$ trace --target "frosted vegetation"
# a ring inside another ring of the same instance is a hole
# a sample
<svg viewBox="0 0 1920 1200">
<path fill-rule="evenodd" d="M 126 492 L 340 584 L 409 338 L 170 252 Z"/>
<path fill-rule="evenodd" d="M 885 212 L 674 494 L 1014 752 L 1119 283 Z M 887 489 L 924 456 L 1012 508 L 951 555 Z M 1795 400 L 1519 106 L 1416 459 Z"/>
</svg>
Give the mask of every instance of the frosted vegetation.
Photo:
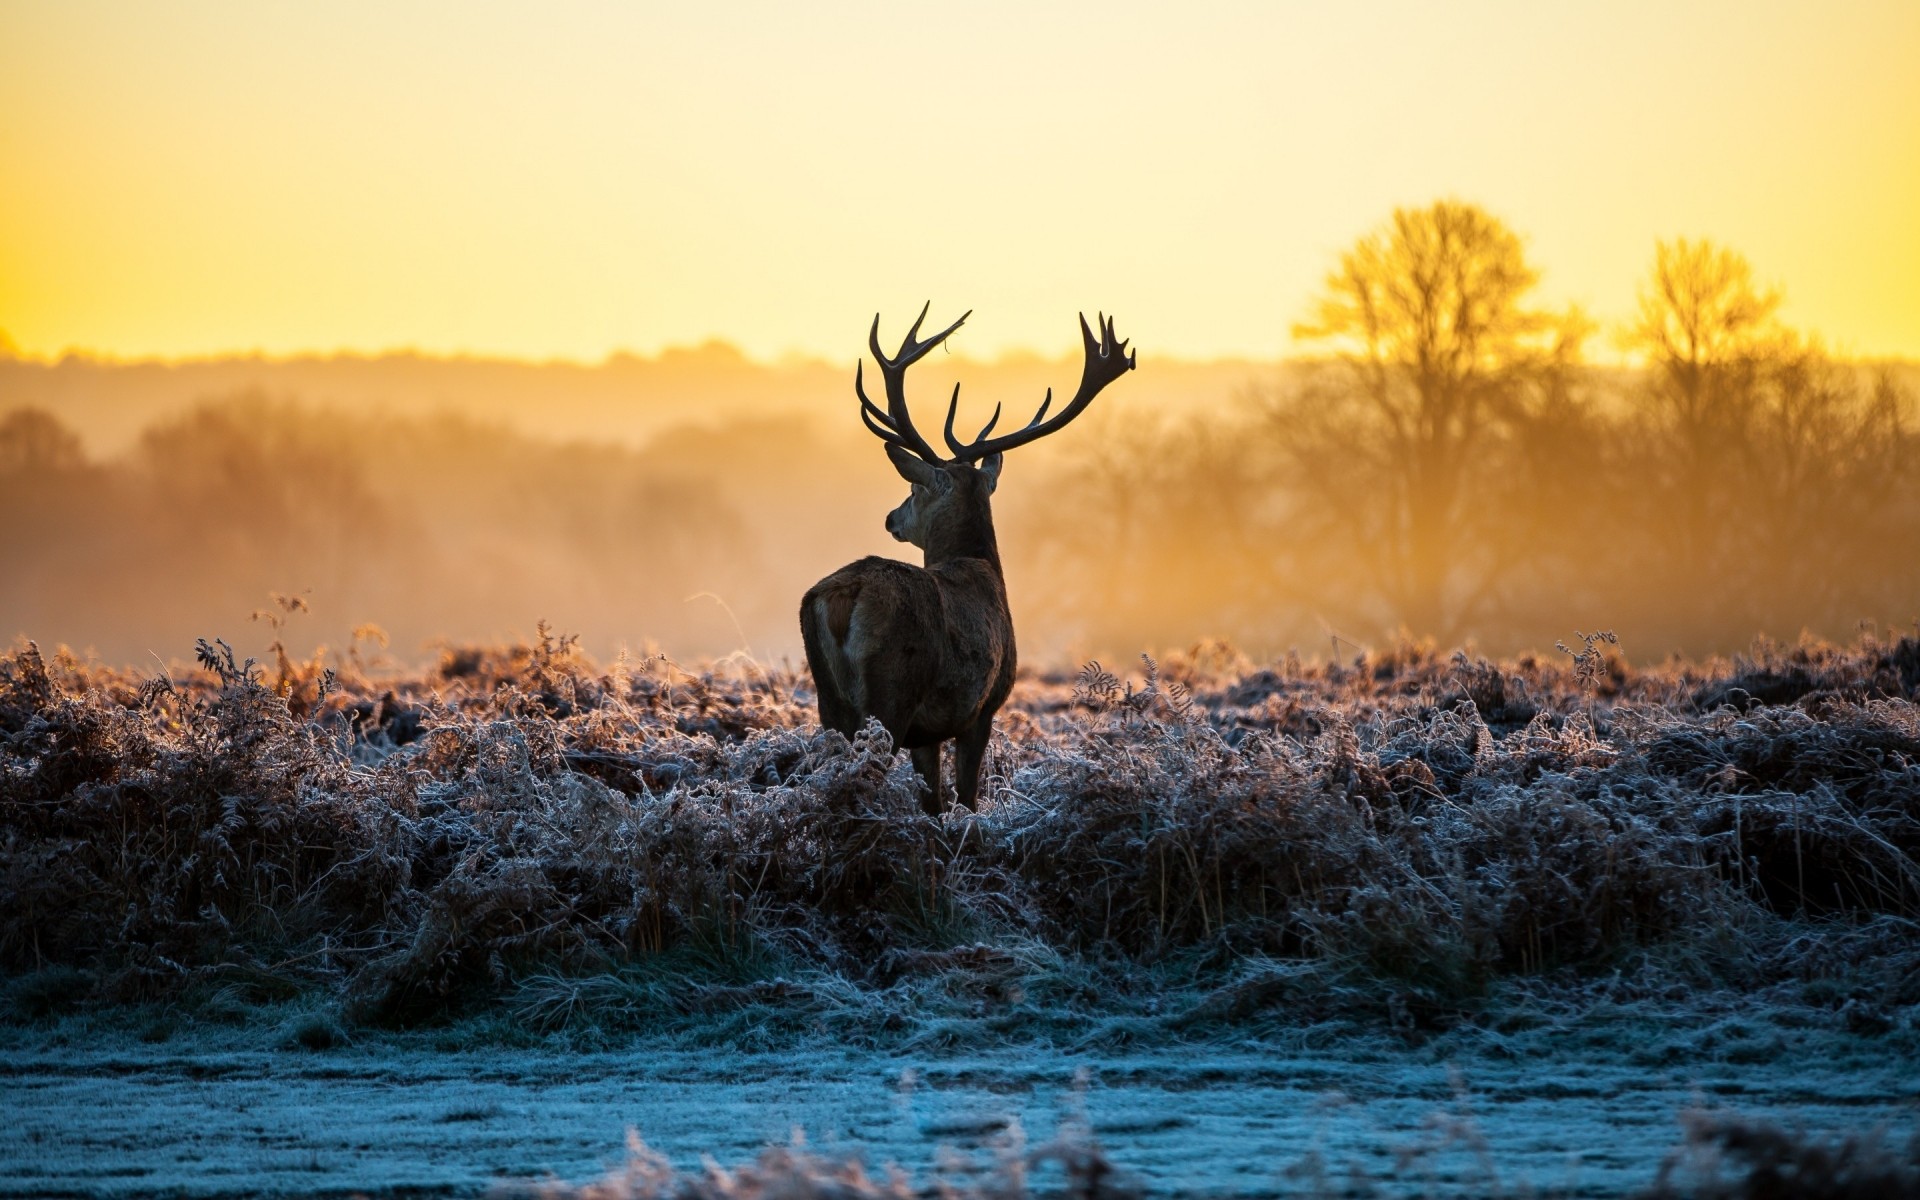
<svg viewBox="0 0 1920 1200">
<path fill-rule="evenodd" d="M 324 998 L 343 1025 L 435 1022 L 479 1011 L 511 1012 L 515 1029 L 625 1031 L 748 1040 L 823 1035 L 854 1043 L 1127 1042 L 1357 1022 L 1434 1031 L 1532 1004 L 1729 991 L 1904 1040 L 1920 990 L 1919 640 L 1761 648 L 1737 662 L 1633 671 L 1600 639 L 1579 640 L 1555 661 L 1490 662 L 1408 646 L 1347 664 L 1251 663 L 1207 645 L 1122 680 L 1100 668 L 1023 678 L 991 744 L 981 812 L 922 816 L 910 767 L 875 726 L 850 742 L 817 726 L 807 679 L 749 664 L 692 673 L 660 658 L 595 666 L 562 639 L 529 645 L 450 651 L 431 674 L 385 679 L 285 660 L 263 669 L 206 644 L 194 673 L 144 678 L 22 648 L 0 659 L 0 804 L 5 825 L 0 945 L 16 1017 L 106 1000 L 230 1006 L 296 994 Z"/>
<path fill-rule="evenodd" d="M 1399 1194 L 1433 1171 L 1457 1193 L 1557 1172 L 1567 1127 L 1553 1098 L 1536 1118 L 1502 1101 L 1493 1145 L 1416 1077 L 1463 1063 L 1503 1096 L 1591 1096 L 1589 1121 L 1634 1112 L 1636 1135 L 1578 1178 L 1654 1185 L 1675 1091 L 1723 1077 L 1729 1092 L 1780 1116 L 1694 1115 L 1672 1151 L 1668 1195 L 1769 1195 L 1755 1179 L 1820 1183 L 1792 1194 L 1883 1195 L 1920 1174 L 1899 1130 L 1877 1134 L 1920 1060 L 1920 639 L 1755 647 L 1750 656 L 1688 667 L 1629 669 L 1604 637 L 1576 638 L 1551 661 L 1492 662 L 1411 645 L 1344 663 L 1254 665 L 1221 644 L 1142 664 L 1027 675 L 1002 713 L 979 812 L 923 815 L 915 775 L 876 727 L 852 741 L 819 730 L 806 678 L 743 661 L 691 671 L 659 657 L 600 665 L 548 635 L 529 645 L 448 650 L 435 670 L 382 675 L 353 654 L 331 671 L 320 662 L 241 660 L 203 643 L 199 668 L 147 678 L 23 646 L 0 658 L 0 957 L 7 973 L 0 1048 L 35 1115 L 17 1150 L 31 1170 L 105 1193 L 212 1185 L 189 1164 L 155 1175 L 161 1124 L 90 1142 L 88 1127 L 38 1107 L 95 1078 L 140 1080 L 185 1113 L 207 1104 L 206 1067 L 231 1051 L 343 1055 L 323 1078 L 373 1074 L 391 1091 L 409 1056 L 653 1048 L 729 1072 L 755 1050 L 884 1077 L 887 1062 L 1016 1053 L 1020 1089 L 1078 1059 L 1119 1071 L 1130 1054 L 1242 1056 L 1207 1088 L 1237 1115 L 1280 1069 L 1288 1086 L 1358 1091 L 1358 1112 L 1412 1104 L 1432 1115 L 1413 1141 L 1284 1144 L 1269 1171 L 1151 1186 Z M 1123 1195 L 1161 1171 L 1216 1170 L 1252 1146 L 1177 1127 L 1159 1143 L 1125 1123 L 1106 1134 L 1001 1147 L 985 1171 L 954 1179 L 785 1149 L 736 1170 L 688 1174 L 645 1152 L 599 1183 L 558 1194 L 621 1196 L 880 1195 L 944 1185 L 959 1196 Z M 317 1153 L 465 1189 L 446 1152 L 365 1157 L 344 1132 L 271 1169 L 295 1180 Z M 612 1118 L 542 1135 L 541 1147 L 575 1145 L 563 1178 L 592 1178 Z M 475 1111 L 473 1163 L 526 1161 L 513 1125 L 492 1131 Z M 1142 1111 L 1184 1111 L 1166 1064 L 1136 1083 Z M 224 1162 L 226 1125 L 257 1119 L 213 1109 L 195 1121 L 201 1152 Z M 268 1178 L 268 1150 L 240 1160 L 241 1179 Z M 1385 1073 L 1381 1098 L 1366 1099 L 1368 1073 Z"/>
<path fill-rule="evenodd" d="M 524 1192 L 551 1200 L 752 1200 L 772 1196 L 823 1196 L 857 1200 L 903 1200 L 932 1193 L 958 1200 L 1023 1200 L 1038 1195 L 1124 1200 L 1153 1191 L 1108 1158 L 1080 1129 L 1030 1148 L 1019 1138 L 1005 1139 L 987 1165 L 960 1160 L 920 1182 L 898 1168 L 876 1175 L 860 1161 L 810 1154 L 804 1146 L 768 1148 L 754 1161 L 728 1170 L 711 1163 L 700 1173 L 676 1170 L 670 1160 L 631 1138 L 626 1165 L 597 1182 L 577 1187 L 548 1187 Z M 1665 1156 L 1651 1184 L 1625 1192 L 1612 1188 L 1554 1194 L 1630 1194 L 1638 1200 L 1746 1200 L 1759 1197 L 1794 1197 L 1800 1200 L 1866 1200 L 1911 1194 L 1920 1181 L 1920 1144 L 1901 1150 L 1872 1135 L 1822 1140 L 1794 1136 L 1768 1124 L 1690 1113 L 1683 1143 Z M 1402 1152 L 1399 1173 L 1420 1183 L 1398 1188 L 1363 1171 L 1334 1173 L 1314 1154 L 1273 1173 L 1263 1193 L 1312 1196 L 1463 1195 L 1536 1195 L 1531 1184 L 1504 1179 L 1469 1121 L 1457 1117 L 1434 1123 L 1430 1137 Z M 1436 1166 L 1449 1149 L 1479 1160 L 1465 1179 Z"/>
</svg>

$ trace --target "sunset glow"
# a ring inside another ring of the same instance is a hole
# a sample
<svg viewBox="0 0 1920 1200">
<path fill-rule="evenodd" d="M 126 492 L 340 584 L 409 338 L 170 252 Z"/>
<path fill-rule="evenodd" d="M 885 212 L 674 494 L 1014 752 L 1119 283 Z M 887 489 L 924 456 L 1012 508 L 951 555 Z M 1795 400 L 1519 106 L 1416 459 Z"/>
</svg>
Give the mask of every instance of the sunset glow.
<svg viewBox="0 0 1920 1200">
<path fill-rule="evenodd" d="M 0 328 L 24 354 L 174 355 L 390 349 L 585 359 L 725 338 L 762 360 L 795 353 L 849 362 L 875 309 L 975 308 L 957 353 L 1073 347 L 1075 309 L 1120 311 L 1149 357 L 1279 356 L 1337 253 L 1399 206 L 1453 195 L 1485 206 L 1527 237 L 1546 301 L 1578 303 L 1604 323 L 1627 319 L 1657 238 L 1706 237 L 1737 248 L 1788 295 L 1782 317 L 1854 354 L 1920 356 L 1920 5 L 1903 0 L 1833 4 L 1418 5 L 975 5 L 970 7 L 408 4 L 396 8 L 229 4 L 8 3 L 0 28 Z"/>
</svg>

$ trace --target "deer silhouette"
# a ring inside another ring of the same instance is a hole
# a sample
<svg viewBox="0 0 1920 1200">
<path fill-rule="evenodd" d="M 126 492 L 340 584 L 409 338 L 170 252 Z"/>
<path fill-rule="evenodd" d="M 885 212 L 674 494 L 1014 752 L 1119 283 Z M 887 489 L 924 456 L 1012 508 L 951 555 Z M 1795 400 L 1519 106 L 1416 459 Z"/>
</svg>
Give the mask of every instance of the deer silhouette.
<svg viewBox="0 0 1920 1200">
<path fill-rule="evenodd" d="M 800 625 L 823 725 L 851 737 L 870 717 L 878 720 L 898 747 L 910 750 L 915 769 L 927 786 L 927 811 L 940 810 L 942 745 L 956 742 L 955 785 L 959 803 L 972 809 L 993 718 L 1011 690 L 1017 666 L 1015 639 L 990 506 L 1007 451 L 1055 432 L 1080 415 L 1103 389 L 1135 366 L 1135 357 L 1115 334 L 1111 317 L 1099 316 L 1099 335 L 1080 317 L 1085 356 L 1082 380 L 1072 400 L 1049 420 L 1051 388 L 1028 425 L 995 438 L 1000 407 L 971 442 L 961 443 L 953 432 L 960 390 L 955 385 L 943 432 L 951 457 L 941 457 L 914 427 L 903 388 L 906 371 L 960 327 L 971 313 L 924 341 L 918 340 L 927 305 L 891 359 L 881 350 L 877 314 L 868 342 L 884 383 L 886 408 L 875 405 L 864 389 L 864 364 L 857 365 L 855 385 L 862 419 L 911 488 L 908 498 L 885 518 L 888 533 L 923 550 L 924 566 L 871 556 L 842 567 L 810 588 L 800 604 Z"/>
</svg>

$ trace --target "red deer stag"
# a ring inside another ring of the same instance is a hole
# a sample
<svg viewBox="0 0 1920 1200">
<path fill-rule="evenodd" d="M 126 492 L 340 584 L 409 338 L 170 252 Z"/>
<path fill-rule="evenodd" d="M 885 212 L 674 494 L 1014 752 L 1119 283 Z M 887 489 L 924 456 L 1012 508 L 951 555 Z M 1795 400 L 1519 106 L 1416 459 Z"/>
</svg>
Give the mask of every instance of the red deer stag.
<svg viewBox="0 0 1920 1200">
<path fill-rule="evenodd" d="M 889 534 L 924 551 L 924 568 L 876 556 L 849 564 L 812 586 L 801 603 L 800 624 L 823 725 L 851 737 L 869 717 L 878 719 L 899 747 L 910 749 L 915 769 L 928 786 L 927 810 L 939 810 L 941 743 L 956 741 L 955 783 L 960 804 L 973 808 L 992 719 L 1011 689 L 1016 669 L 1015 639 L 989 503 L 1007 451 L 1053 433 L 1082 413 L 1098 393 L 1136 364 L 1103 314 L 1098 338 L 1080 316 L 1086 362 L 1077 394 L 1050 421 L 1051 389 L 1028 425 L 997 437 L 989 437 L 1000 416 L 999 407 L 973 442 L 961 443 L 953 433 L 959 390 L 955 387 L 943 432 L 952 457 L 944 460 L 918 432 L 911 419 L 904 390 L 905 372 L 963 324 L 970 312 L 928 340 L 917 340 L 928 309 L 924 308 L 892 359 L 880 347 L 877 315 L 868 342 L 885 384 L 884 412 L 865 395 L 862 363 L 855 380 L 864 423 L 882 442 L 897 471 L 912 485 L 908 498 L 885 518 Z"/>
</svg>

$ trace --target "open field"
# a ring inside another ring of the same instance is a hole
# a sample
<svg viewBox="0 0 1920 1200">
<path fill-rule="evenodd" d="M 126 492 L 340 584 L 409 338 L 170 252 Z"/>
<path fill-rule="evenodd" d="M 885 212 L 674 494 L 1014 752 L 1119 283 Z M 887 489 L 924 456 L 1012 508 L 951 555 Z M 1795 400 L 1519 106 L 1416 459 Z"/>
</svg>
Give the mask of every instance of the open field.
<svg viewBox="0 0 1920 1200">
<path fill-rule="evenodd" d="M 803 1051 L 441 1049 L 428 1040 L 375 1036 L 330 1051 L 289 1053 L 266 1038 L 204 1030 L 152 1045 L 122 1035 L 92 1045 L 0 1052 L 6 1091 L 20 1104 L 0 1139 L 0 1195 L 463 1195 L 557 1180 L 591 1183 L 619 1166 L 628 1129 L 693 1186 L 704 1185 L 703 1154 L 736 1168 L 804 1133 L 806 1151 L 827 1160 L 800 1171 L 825 1174 L 856 1157 L 883 1189 L 892 1163 L 918 1184 L 1019 1195 L 1009 1168 L 1033 1152 L 1064 1146 L 1084 1159 L 1072 1190 L 1087 1193 L 1086 1163 L 1105 1161 L 1107 1190 L 1234 1196 L 1327 1194 L 1363 1179 L 1381 1195 L 1488 1195 L 1498 1191 L 1605 1197 L 1648 1188 L 1671 1156 L 1677 1182 L 1748 1174 L 1737 1156 L 1709 1171 L 1720 1129 L 1793 1129 L 1800 1152 L 1830 1152 L 1853 1138 L 1850 1168 L 1898 1172 L 1920 1090 L 1912 1069 L 1868 1038 L 1814 1037 L 1775 1063 L 1715 1057 L 1663 1061 L 1627 1048 L 1635 1035 L 1670 1045 L 1671 1029 L 1629 1019 L 1601 1037 L 1604 1021 L 1530 1037 L 1443 1038 L 1419 1048 L 1389 1036 L 1349 1036 L 1336 1050 L 1285 1045 L 1181 1045 L 1142 1050 L 872 1051 L 821 1045 Z M 1043 1194 L 1062 1188 L 1061 1162 L 1033 1162 L 1029 1186 Z M 644 1168 L 623 1196 L 668 1191 Z M 1877 1126 L 1888 1131 L 1876 1149 L 1865 1135 Z"/>
<path fill-rule="evenodd" d="M 938 1137 L 873 1129 L 846 1114 L 883 1101 L 903 1070 L 960 1079 L 971 1056 L 1021 1064 L 1009 1088 L 948 1080 L 960 1102 L 1021 1116 L 1085 1067 L 1118 1111 L 1189 1115 L 1172 1079 L 1197 1055 L 1227 1055 L 1220 1111 L 1177 1139 L 1109 1129 L 1109 1153 L 1158 1189 L 1257 1190 L 1316 1148 L 1368 1164 L 1383 1186 L 1415 1185 L 1382 1165 L 1450 1100 L 1446 1072 L 1517 1105 L 1487 1117 L 1503 1176 L 1598 1195 L 1646 1185 L 1696 1097 L 1835 1135 L 1910 1124 L 1920 1045 L 1920 641 L 1765 647 L 1738 661 L 1633 670 L 1596 639 L 1553 661 L 1490 662 L 1408 646 L 1346 664 L 1250 663 L 1215 645 L 1117 677 L 1097 667 L 1024 677 L 998 726 L 980 812 L 923 816 L 910 767 L 876 730 L 849 743 L 814 722 L 809 680 L 742 661 L 692 672 L 662 658 L 597 665 L 546 636 L 531 646 L 449 650 L 435 670 L 404 678 L 288 661 L 254 666 L 207 645 L 199 670 L 145 678 L 22 647 L 0 660 L 8 1091 L 39 1100 L 35 1162 L 73 1162 L 106 1070 L 118 1103 L 220 1108 L 240 1093 L 194 1081 L 239 1072 L 264 1112 L 344 1105 L 369 1070 L 420 1107 L 494 1078 L 482 1109 L 552 1113 L 567 1153 L 432 1152 L 456 1192 L 499 1174 L 592 1177 L 623 1121 L 657 1129 L 684 1167 L 703 1148 L 734 1161 L 765 1136 L 753 1121 L 660 1119 L 678 1085 L 690 1113 L 735 1104 L 852 1134 L 836 1145 L 924 1166 Z M 1337 1092 L 1357 1099 L 1317 1144 L 1289 1125 L 1218 1173 L 1179 1182 L 1180 1161 L 1227 1127 Z M 218 1192 L 236 1162 L 209 1114 L 207 1170 L 139 1161 L 154 1130 L 114 1144 L 134 1173 L 69 1184 L 87 1194 L 166 1188 Z M 1619 1103 L 1648 1131 L 1587 1175 L 1545 1169 L 1591 1146 Z M 837 1097 L 760 1102 L 754 1071 L 800 1072 Z M 600 1112 L 591 1089 L 552 1109 L 544 1091 L 599 1072 L 624 1099 Z M 1471 1192 L 1479 1166 L 1448 1169 Z M 371 1187 L 357 1174 L 312 1187 Z"/>
</svg>

